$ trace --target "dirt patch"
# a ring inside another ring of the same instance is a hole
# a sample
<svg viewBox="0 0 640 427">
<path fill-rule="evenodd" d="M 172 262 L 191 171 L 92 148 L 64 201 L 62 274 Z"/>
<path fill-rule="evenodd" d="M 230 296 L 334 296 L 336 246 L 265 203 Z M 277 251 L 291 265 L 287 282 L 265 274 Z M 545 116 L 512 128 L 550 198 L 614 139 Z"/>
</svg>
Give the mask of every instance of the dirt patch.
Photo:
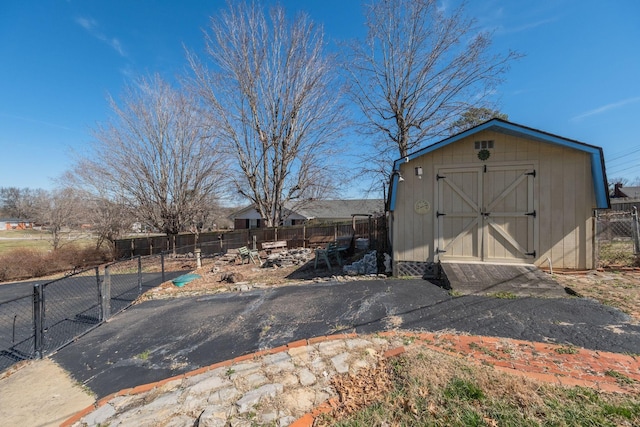
<svg viewBox="0 0 640 427">
<path fill-rule="evenodd" d="M 202 268 L 196 268 L 195 260 L 172 261 L 176 269 L 180 269 L 198 274 L 202 277 L 194 280 L 182 287 L 177 287 L 170 280 L 144 294 L 141 300 L 152 299 L 159 299 L 209 294 L 258 288 L 309 284 L 327 280 L 340 280 L 371 279 L 373 276 L 345 276 L 342 267 L 336 265 L 329 269 L 323 264 L 315 268 L 315 254 L 310 250 L 304 260 L 297 265 L 279 267 L 269 262 L 261 266 L 255 263 L 240 263 L 239 259 L 232 256 L 210 258 L 202 259 Z M 348 264 L 362 257 L 362 253 L 344 261 Z M 263 261 L 267 258 L 265 254 L 260 254 Z M 374 277 L 387 277 L 382 275 Z"/>
<path fill-rule="evenodd" d="M 6 372 L 0 380 L 0 417 L 3 425 L 24 426 L 58 426 L 62 422 L 79 411 L 94 403 L 95 397 L 79 384 L 71 379 L 67 372 L 49 359 L 30 361 Z"/>
<path fill-rule="evenodd" d="M 600 271 L 590 271 L 582 273 L 570 272 L 565 272 L 554 274 L 554 278 L 563 286 L 569 288 L 582 297 L 594 299 L 605 305 L 614 307 L 630 315 L 635 323 L 640 323 L 640 269 L 607 269 Z"/>
</svg>

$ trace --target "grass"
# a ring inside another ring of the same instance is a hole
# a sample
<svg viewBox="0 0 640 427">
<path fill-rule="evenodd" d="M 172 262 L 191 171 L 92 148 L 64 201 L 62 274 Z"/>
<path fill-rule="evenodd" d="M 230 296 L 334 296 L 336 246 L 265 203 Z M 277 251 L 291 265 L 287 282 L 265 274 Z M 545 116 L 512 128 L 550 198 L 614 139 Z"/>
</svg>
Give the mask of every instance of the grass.
<svg viewBox="0 0 640 427">
<path fill-rule="evenodd" d="M 514 293 L 506 291 L 502 291 L 504 292 L 489 293 L 488 296 L 500 299 L 515 299 L 518 297 Z"/>
<path fill-rule="evenodd" d="M 42 240 L 13 239 L 9 240 L 0 240 L 0 254 L 12 251 L 12 250 L 25 248 L 37 250 L 46 251 L 51 249 L 51 243 L 47 240 Z"/>
<path fill-rule="evenodd" d="M 571 346 L 560 346 L 562 347 L 555 348 L 554 351 L 559 354 L 576 354 L 580 351 L 575 347 Z"/>
<path fill-rule="evenodd" d="M 634 317 L 636 322 L 640 322 L 640 276 L 637 271 L 627 271 L 618 273 L 607 270 L 601 273 L 596 273 L 585 276 L 574 276 L 561 274 L 554 277 L 561 285 L 571 288 L 580 295 L 586 298 L 592 298 L 607 306 L 614 307 Z"/>
<path fill-rule="evenodd" d="M 633 379 L 628 377 L 625 375 L 614 370 L 607 370 L 606 372 L 605 370 L 605 375 L 610 376 L 616 379 L 618 383 L 623 385 L 626 384 L 631 384 L 635 381 Z"/>
<path fill-rule="evenodd" d="M 491 367 L 481 366 L 450 356 L 440 354 L 424 348 L 415 348 L 390 363 L 392 382 L 392 390 L 381 393 L 378 401 L 349 410 L 338 410 L 322 417 L 313 425 L 346 427 L 373 426 L 600 426 L 626 426 L 640 425 L 640 396 L 602 393 L 589 388 L 577 387 L 565 388 L 499 372 Z M 362 394 L 372 394 L 370 388 L 364 387 Z M 354 407 L 348 402 L 343 402 L 342 408 Z"/>
<path fill-rule="evenodd" d="M 149 357 L 151 353 L 150 350 L 146 350 L 141 353 L 135 356 L 135 358 L 142 360 L 148 360 Z"/>
<path fill-rule="evenodd" d="M 599 262 L 601 266 L 638 266 L 638 257 L 634 253 L 633 241 L 629 240 L 625 240 L 623 241 L 619 241 L 601 242 L 599 248 Z"/>
<path fill-rule="evenodd" d="M 31 249 L 35 250 L 48 251 L 52 249 L 50 239 L 50 233 L 45 231 L 29 230 L 0 230 L 0 255 L 18 249 Z M 95 245 L 95 239 L 75 233 L 71 234 L 65 233 L 62 238 L 61 243 L 64 246 L 71 246 L 79 248 L 83 248 L 90 247 Z"/>
</svg>

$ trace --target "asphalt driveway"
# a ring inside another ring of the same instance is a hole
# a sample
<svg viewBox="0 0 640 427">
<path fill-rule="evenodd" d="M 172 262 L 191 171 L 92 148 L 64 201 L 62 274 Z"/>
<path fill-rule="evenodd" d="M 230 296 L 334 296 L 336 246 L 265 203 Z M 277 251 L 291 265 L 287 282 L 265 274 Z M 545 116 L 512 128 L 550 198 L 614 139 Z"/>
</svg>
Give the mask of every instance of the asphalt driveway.
<svg viewBox="0 0 640 427">
<path fill-rule="evenodd" d="M 255 290 L 244 293 L 231 293 L 208 296 L 148 301 L 130 308 L 52 356 L 66 370 L 101 397 L 124 388 L 155 381 L 265 348 L 271 348 L 304 338 L 343 332 L 369 333 L 396 328 L 431 331 L 447 329 L 475 334 L 572 345 L 595 350 L 640 354 L 640 325 L 630 324 L 628 316 L 618 310 L 585 298 L 529 298 L 503 299 L 481 296 L 451 297 L 447 291 L 426 281 L 390 279 L 341 283 L 333 282 Z"/>
</svg>

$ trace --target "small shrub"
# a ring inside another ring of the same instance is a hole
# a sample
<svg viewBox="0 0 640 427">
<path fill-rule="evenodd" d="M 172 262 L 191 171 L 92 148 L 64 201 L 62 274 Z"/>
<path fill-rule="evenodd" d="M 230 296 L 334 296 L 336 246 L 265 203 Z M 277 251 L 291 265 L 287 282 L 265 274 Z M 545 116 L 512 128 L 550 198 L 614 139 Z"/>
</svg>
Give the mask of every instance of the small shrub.
<svg viewBox="0 0 640 427">
<path fill-rule="evenodd" d="M 12 251 L 3 253 L 0 257 L 0 265 L 3 265 L 2 280 L 6 281 L 32 278 L 48 274 L 49 270 L 48 253 L 43 251 L 39 251 L 34 249 L 20 248 Z"/>
<path fill-rule="evenodd" d="M 556 348 L 555 347 L 554 351 L 559 354 L 576 354 L 580 351 L 575 347 L 571 346 L 564 346 Z"/>
<path fill-rule="evenodd" d="M 66 246 L 54 251 L 47 251 L 25 248 L 20 248 L 0 254 L 0 281 L 8 281 L 35 278 L 57 273 L 66 272 L 79 268 L 84 268 L 109 261 L 111 258 L 107 252 L 93 248 L 85 248 L 73 246 Z"/>
</svg>

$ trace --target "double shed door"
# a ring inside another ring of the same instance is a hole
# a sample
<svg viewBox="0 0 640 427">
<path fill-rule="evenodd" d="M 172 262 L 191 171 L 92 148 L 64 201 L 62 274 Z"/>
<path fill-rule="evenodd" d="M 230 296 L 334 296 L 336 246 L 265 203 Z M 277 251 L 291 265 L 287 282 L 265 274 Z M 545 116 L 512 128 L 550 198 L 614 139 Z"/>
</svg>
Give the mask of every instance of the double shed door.
<svg viewBox="0 0 640 427">
<path fill-rule="evenodd" d="M 437 208 L 436 213 L 436 260 L 462 260 L 504 262 L 532 262 L 536 257 L 537 222 L 535 182 L 536 172 L 533 164 L 519 164 L 515 165 L 485 165 L 469 167 L 442 167 L 437 169 L 436 182 Z"/>
</svg>

